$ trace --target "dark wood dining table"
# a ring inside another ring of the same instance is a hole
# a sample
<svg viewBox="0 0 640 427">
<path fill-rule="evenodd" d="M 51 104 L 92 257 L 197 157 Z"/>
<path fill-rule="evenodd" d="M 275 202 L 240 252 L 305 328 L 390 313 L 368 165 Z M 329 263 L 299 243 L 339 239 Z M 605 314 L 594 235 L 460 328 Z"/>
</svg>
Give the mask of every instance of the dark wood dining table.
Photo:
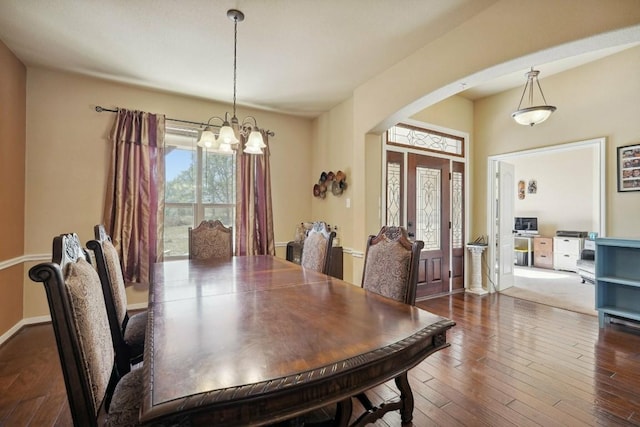
<svg viewBox="0 0 640 427">
<path fill-rule="evenodd" d="M 453 321 L 364 290 L 360 287 L 272 256 L 247 256 L 208 261 L 188 260 L 167 261 L 155 265 L 149 296 L 148 320 L 143 369 L 144 393 L 140 416 L 142 423 L 180 424 L 187 421 L 192 425 L 264 425 L 295 417 L 324 406 L 340 402 L 350 412 L 350 397 L 391 379 L 407 389 L 406 372 L 434 352 L 447 346 L 446 331 L 454 325 Z M 403 391 L 400 405 L 403 421 L 412 419 L 413 401 L 410 389 Z"/>
</svg>

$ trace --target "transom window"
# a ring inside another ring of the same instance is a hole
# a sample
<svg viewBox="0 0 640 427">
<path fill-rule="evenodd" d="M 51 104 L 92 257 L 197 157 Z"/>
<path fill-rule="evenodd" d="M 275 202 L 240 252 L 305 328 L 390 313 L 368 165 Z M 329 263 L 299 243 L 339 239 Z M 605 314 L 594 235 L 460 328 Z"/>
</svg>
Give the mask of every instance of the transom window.
<svg viewBox="0 0 640 427">
<path fill-rule="evenodd" d="M 450 154 L 456 156 L 464 157 L 464 138 L 431 130 L 420 128 L 405 124 L 399 124 L 387 130 L 387 144 L 409 147 L 423 150 Z"/>
<path fill-rule="evenodd" d="M 164 242 L 165 258 L 188 256 L 188 227 L 194 227 L 203 220 L 218 219 L 226 226 L 233 226 L 235 217 L 235 154 L 223 154 L 208 152 L 197 145 L 198 130 L 184 127 L 167 126 L 165 136 L 165 197 Z"/>
</svg>

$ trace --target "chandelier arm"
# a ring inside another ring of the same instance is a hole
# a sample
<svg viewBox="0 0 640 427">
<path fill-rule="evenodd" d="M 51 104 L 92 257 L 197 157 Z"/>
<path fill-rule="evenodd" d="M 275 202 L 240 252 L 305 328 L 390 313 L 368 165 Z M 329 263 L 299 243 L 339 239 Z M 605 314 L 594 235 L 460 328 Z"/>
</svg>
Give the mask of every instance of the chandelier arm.
<svg viewBox="0 0 640 427">
<path fill-rule="evenodd" d="M 217 116 L 213 116 L 209 118 L 206 124 L 208 126 L 212 125 L 211 124 L 211 120 L 216 119 L 217 119 L 224 123 L 224 120 L 221 118 Z M 220 127 L 219 125 L 216 127 Z"/>
</svg>

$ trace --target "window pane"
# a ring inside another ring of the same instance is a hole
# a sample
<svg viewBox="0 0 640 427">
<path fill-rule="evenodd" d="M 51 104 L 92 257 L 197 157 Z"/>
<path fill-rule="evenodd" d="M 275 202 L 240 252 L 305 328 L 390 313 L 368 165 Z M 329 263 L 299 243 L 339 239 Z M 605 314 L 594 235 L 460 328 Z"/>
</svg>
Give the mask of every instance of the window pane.
<svg viewBox="0 0 640 427">
<path fill-rule="evenodd" d="M 235 214 L 234 212 L 235 210 L 233 206 L 223 207 L 225 206 L 205 206 L 204 211 L 204 219 L 209 220 L 220 220 L 224 225 L 228 227 L 234 225 Z"/>
<path fill-rule="evenodd" d="M 193 227 L 194 211 L 194 206 L 185 206 L 165 205 L 164 234 L 164 244 L 165 256 L 167 257 L 188 255 L 188 227 Z"/>
<path fill-rule="evenodd" d="M 444 134 L 439 132 L 414 127 L 407 125 L 399 124 L 389 129 L 387 133 L 387 141 L 390 143 L 400 144 L 416 148 L 422 148 L 430 150 L 462 156 L 464 153 L 464 138 L 456 136 Z"/>
<path fill-rule="evenodd" d="M 204 168 L 202 178 L 203 183 L 202 188 L 202 203 L 229 204 L 235 203 L 235 156 L 205 152 Z"/>
<path fill-rule="evenodd" d="M 196 153 L 194 149 L 167 145 L 165 157 L 165 172 L 166 178 L 165 199 L 166 203 L 195 203 L 196 175 Z"/>
<path fill-rule="evenodd" d="M 197 145 L 200 129 L 171 124 L 167 127 L 165 137 L 165 219 L 164 228 L 165 258 L 188 256 L 188 227 L 195 227 L 204 220 L 217 219 L 227 226 L 233 227 L 235 218 L 235 155 L 226 155 L 204 150 Z"/>
</svg>

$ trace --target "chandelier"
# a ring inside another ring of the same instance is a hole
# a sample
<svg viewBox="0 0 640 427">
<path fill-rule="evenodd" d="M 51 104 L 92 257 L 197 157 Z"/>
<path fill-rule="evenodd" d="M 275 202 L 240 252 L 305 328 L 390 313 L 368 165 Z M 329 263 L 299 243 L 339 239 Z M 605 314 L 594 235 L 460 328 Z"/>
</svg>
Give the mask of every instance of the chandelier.
<svg viewBox="0 0 640 427">
<path fill-rule="evenodd" d="M 266 146 L 256 120 L 254 116 L 247 116 L 241 123 L 236 116 L 236 94 L 237 72 L 237 24 L 244 20 L 244 15 L 241 11 L 234 9 L 227 10 L 227 17 L 234 22 L 234 51 L 233 74 L 233 114 L 231 117 L 227 111 L 223 119 L 217 116 L 213 116 L 208 120 L 197 144 L 201 147 L 217 152 L 227 154 L 231 154 L 238 149 L 239 143 L 238 134 L 246 138 L 246 143 L 243 152 L 250 154 L 263 154 L 263 150 Z M 218 120 L 222 122 L 217 138 L 214 133 L 211 123 L 214 119 Z M 268 135 L 274 135 L 270 131 Z"/>
<path fill-rule="evenodd" d="M 543 93 L 538 79 L 539 71 L 532 69 L 524 75 L 528 78 L 527 79 L 517 110 L 510 115 L 519 124 L 532 126 L 543 122 L 548 119 L 551 114 L 556 110 L 555 106 L 548 105 Z M 540 92 L 544 105 L 533 106 L 534 100 L 534 79 Z M 525 108 L 520 108 L 528 88 L 528 93 L 529 107 Z"/>
</svg>

